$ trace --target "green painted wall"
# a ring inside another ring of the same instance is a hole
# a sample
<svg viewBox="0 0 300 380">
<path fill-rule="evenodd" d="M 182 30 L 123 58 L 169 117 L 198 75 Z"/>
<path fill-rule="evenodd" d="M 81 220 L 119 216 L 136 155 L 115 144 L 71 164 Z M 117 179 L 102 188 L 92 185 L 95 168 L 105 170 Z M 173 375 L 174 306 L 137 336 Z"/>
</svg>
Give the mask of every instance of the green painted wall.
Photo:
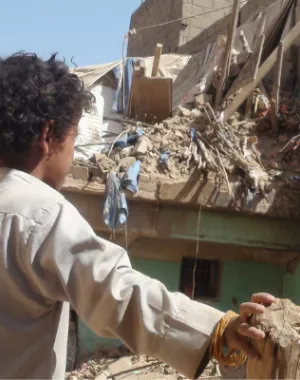
<svg viewBox="0 0 300 380">
<path fill-rule="evenodd" d="M 288 298 L 290 299 L 297 304 L 300 305 L 300 266 L 299 263 L 294 274 L 286 273 L 284 274 L 283 279 L 283 296 L 284 298 Z"/>
<path fill-rule="evenodd" d="M 131 260 L 133 268 L 143 273 L 160 281 L 171 291 L 178 291 L 180 275 L 180 263 L 154 260 L 136 258 L 132 258 Z"/>
<path fill-rule="evenodd" d="M 256 262 L 242 261 L 228 261 L 223 263 L 220 297 L 218 301 L 208 303 L 211 305 L 221 310 L 225 311 L 229 309 L 236 311 L 241 303 L 250 300 L 251 294 L 258 292 L 268 292 L 276 296 L 280 296 L 283 270 L 281 266 L 274 265 Z"/>
<path fill-rule="evenodd" d="M 241 261 L 228 261 L 223 263 L 222 267 L 221 290 L 220 297 L 217 301 L 207 302 L 212 306 L 224 311 L 229 309 L 237 311 L 239 304 L 250 299 L 251 294 L 260 291 L 270 292 L 276 296 L 280 296 L 281 288 L 283 286 L 282 277 L 284 268 L 279 266 L 255 262 Z M 179 286 L 180 272 L 180 263 L 141 259 L 132 259 L 132 264 L 134 268 L 149 276 L 157 279 L 163 282 L 170 291 L 177 291 Z M 79 320 L 78 329 L 80 348 L 80 356 L 85 356 L 102 347 L 113 347 L 120 344 L 119 340 L 99 338 Z M 285 291 L 291 293 L 292 299 L 297 299 L 297 287 L 299 290 L 300 280 L 300 268 L 298 275 L 290 276 L 285 275 Z M 236 304 L 232 301 L 235 297 Z"/>
</svg>

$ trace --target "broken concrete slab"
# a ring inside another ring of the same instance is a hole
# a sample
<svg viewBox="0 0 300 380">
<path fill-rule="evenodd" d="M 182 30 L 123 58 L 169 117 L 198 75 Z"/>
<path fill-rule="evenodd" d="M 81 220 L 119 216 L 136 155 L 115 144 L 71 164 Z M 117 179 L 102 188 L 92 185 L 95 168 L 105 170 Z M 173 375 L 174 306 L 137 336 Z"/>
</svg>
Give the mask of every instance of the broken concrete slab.
<svg viewBox="0 0 300 380">
<path fill-rule="evenodd" d="M 136 156 L 142 155 L 146 155 L 149 151 L 149 150 L 153 149 L 153 145 L 149 138 L 146 136 L 141 136 L 135 146 L 132 154 Z"/>
</svg>

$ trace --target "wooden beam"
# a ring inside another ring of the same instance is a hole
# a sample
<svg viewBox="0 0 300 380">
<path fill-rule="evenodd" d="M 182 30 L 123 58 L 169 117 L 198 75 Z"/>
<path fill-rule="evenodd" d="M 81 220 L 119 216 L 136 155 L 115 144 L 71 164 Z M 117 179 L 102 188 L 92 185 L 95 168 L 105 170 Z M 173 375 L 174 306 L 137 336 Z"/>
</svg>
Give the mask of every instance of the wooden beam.
<svg viewBox="0 0 300 380">
<path fill-rule="evenodd" d="M 246 105 L 245 118 L 247 118 L 247 119 L 251 117 L 251 114 L 253 102 L 253 94 L 251 94 L 247 99 Z"/>
<path fill-rule="evenodd" d="M 298 46 L 297 59 L 297 79 L 299 83 L 300 81 L 300 37 L 296 42 L 297 48 Z M 295 21 L 296 23 L 300 21 L 300 0 L 297 0 L 295 11 Z"/>
<path fill-rule="evenodd" d="M 224 112 L 224 122 L 226 122 L 237 110 L 243 103 L 251 93 L 270 71 L 276 63 L 278 52 L 278 48 L 273 51 L 273 52 L 263 64 L 258 71 L 256 79 L 252 82 L 245 86 L 233 101 Z M 287 35 L 282 42 L 282 48 L 284 53 L 291 47 L 293 43 L 300 33 L 300 21 L 295 26 Z"/>
<path fill-rule="evenodd" d="M 241 3 L 241 0 L 234 0 L 233 8 L 232 21 L 229 27 L 226 45 L 223 64 L 221 72 L 221 76 L 217 92 L 215 103 L 216 108 L 220 107 L 222 101 L 224 88 L 230 69 L 232 53 L 232 50 L 234 46 L 236 30 Z"/>
<path fill-rule="evenodd" d="M 261 61 L 261 58 L 265 39 L 265 35 L 263 34 L 257 38 L 253 52 L 245 63 L 240 72 L 227 93 L 225 98 L 227 99 L 231 96 L 235 94 L 239 91 L 246 85 L 256 79 Z"/>
<path fill-rule="evenodd" d="M 279 43 L 277 54 L 277 58 L 274 76 L 273 80 L 272 99 L 271 117 L 272 121 L 272 126 L 273 132 L 277 134 L 279 129 L 278 115 L 280 106 L 280 95 L 281 79 L 282 73 L 283 57 L 284 55 L 283 50 L 283 46 L 282 42 Z"/>
<path fill-rule="evenodd" d="M 156 77 L 158 73 L 160 61 L 161 56 L 162 52 L 163 46 L 162 44 L 157 44 L 156 47 L 154 59 L 153 63 L 152 74 L 151 76 L 154 77 Z"/>
</svg>

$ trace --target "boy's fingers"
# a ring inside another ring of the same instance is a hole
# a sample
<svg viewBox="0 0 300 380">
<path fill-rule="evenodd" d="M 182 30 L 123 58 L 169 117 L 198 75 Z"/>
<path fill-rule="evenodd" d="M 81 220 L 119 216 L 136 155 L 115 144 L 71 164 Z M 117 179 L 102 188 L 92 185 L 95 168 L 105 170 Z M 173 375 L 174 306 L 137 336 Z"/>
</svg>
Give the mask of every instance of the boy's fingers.
<svg viewBox="0 0 300 380">
<path fill-rule="evenodd" d="M 252 339 L 257 340 L 261 340 L 265 338 L 265 333 L 262 331 L 246 323 L 244 323 L 240 325 L 238 329 L 239 334 Z"/>
<path fill-rule="evenodd" d="M 251 298 L 251 302 L 261 304 L 271 304 L 275 301 L 275 297 L 270 294 L 266 293 L 255 293 L 257 294 L 253 294 Z"/>
</svg>

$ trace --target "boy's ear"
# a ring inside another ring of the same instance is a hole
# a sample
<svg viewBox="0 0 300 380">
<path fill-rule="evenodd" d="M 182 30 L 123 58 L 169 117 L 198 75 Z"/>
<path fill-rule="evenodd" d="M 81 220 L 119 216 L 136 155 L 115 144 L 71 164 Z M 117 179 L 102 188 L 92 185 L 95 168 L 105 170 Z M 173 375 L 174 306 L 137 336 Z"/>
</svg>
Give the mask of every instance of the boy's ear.
<svg viewBox="0 0 300 380">
<path fill-rule="evenodd" d="M 42 151 L 44 156 L 49 156 L 53 150 L 54 146 L 53 130 L 54 122 L 52 120 L 48 122 L 47 123 L 44 128 L 43 127 L 38 138 L 37 144 Z"/>
</svg>

